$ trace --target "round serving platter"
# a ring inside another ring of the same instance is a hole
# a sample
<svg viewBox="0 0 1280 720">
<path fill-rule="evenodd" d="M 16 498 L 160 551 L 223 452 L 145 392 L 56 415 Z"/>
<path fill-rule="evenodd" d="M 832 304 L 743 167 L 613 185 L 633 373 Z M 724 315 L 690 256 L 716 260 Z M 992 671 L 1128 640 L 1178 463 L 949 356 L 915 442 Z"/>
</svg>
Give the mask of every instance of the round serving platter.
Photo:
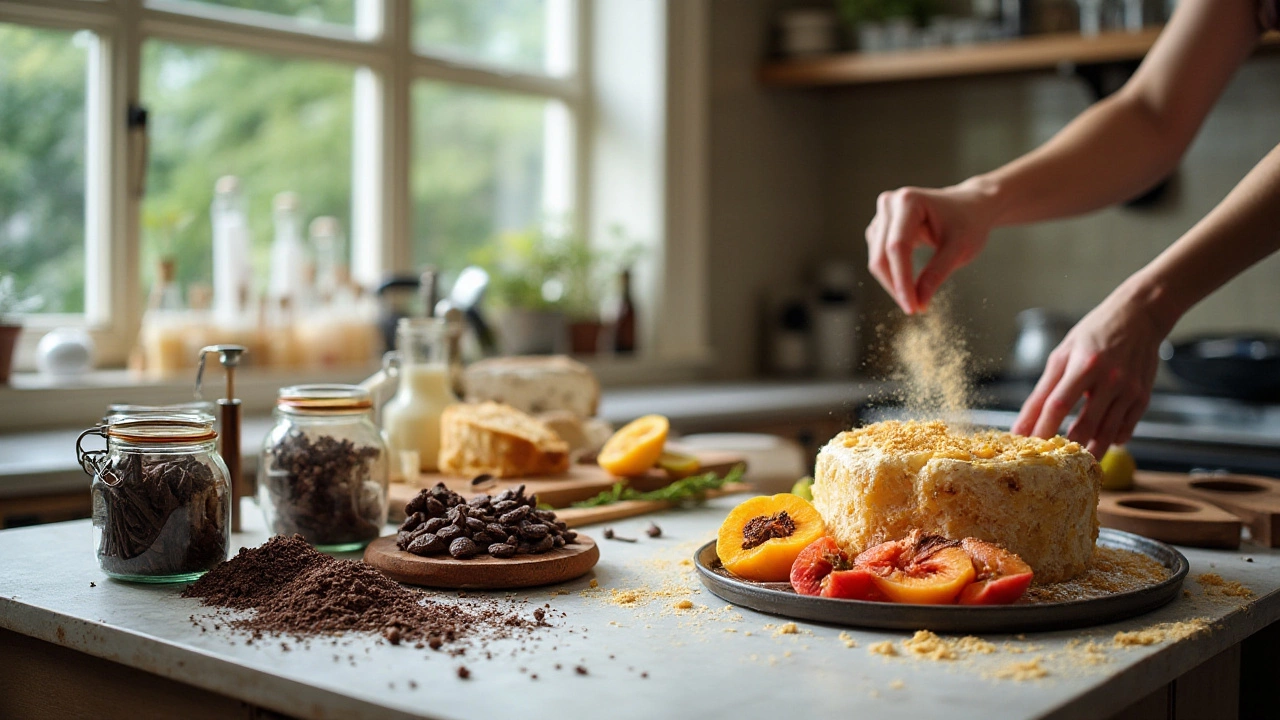
<svg viewBox="0 0 1280 720">
<path fill-rule="evenodd" d="M 954 633 L 1043 631 L 1099 625 L 1146 613 L 1176 598 L 1190 567 L 1186 558 L 1171 546 L 1134 534 L 1105 528 L 1100 530 L 1097 542 L 1101 546 L 1138 552 L 1153 559 L 1171 572 L 1166 580 L 1144 588 L 1097 598 L 1067 602 L 994 606 L 918 605 L 838 599 L 799 595 L 792 590 L 789 583 L 761 583 L 744 580 L 725 571 L 719 561 L 713 540 L 696 551 L 694 561 L 702 583 L 715 595 L 734 604 L 769 614 L 838 625 L 897 630 L 928 630 Z"/>
</svg>

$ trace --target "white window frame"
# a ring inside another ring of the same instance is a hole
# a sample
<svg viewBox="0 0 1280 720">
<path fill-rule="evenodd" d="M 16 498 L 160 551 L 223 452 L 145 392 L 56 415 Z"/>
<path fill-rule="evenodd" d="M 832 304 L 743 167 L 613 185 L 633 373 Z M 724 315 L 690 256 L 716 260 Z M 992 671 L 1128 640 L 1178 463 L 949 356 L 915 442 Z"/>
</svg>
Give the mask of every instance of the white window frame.
<svg viewBox="0 0 1280 720">
<path fill-rule="evenodd" d="M 573 224 L 591 236 L 604 237 L 603 229 L 621 220 L 650 247 L 651 257 L 637 287 L 644 355 L 604 373 L 627 380 L 626 366 L 644 366 L 636 378 L 663 377 L 662 367 L 678 367 L 677 377 L 707 365 L 706 166 L 708 0 L 644 0 L 650 35 L 638 50 L 642 72 L 654 75 L 647 90 L 604 85 L 618 79 L 616 53 L 614 78 L 595 71 L 612 55 L 607 43 L 631 34 L 637 0 L 575 0 L 573 69 L 563 78 L 500 69 L 421 52 L 412 43 L 411 0 L 358 0 L 354 29 L 305 24 L 274 14 L 156 0 L 0 0 L 0 22 L 96 33 L 99 43 L 89 62 L 97 82 L 90 82 L 86 176 L 86 309 L 85 316 L 27 316 L 17 366 L 30 368 L 35 344 L 46 331 L 78 319 L 94 333 L 100 366 L 122 364 L 131 350 L 142 313 L 139 211 L 142 199 L 128 189 L 137 187 L 145 170 L 135 158 L 141 138 L 124 127 L 127 106 L 140 101 L 141 45 L 151 39 L 342 63 L 356 67 L 355 104 L 373 110 L 354 114 L 352 215 L 353 275 L 367 286 L 388 273 L 412 270 L 411 97 L 415 81 L 432 80 L 559 100 L 573 119 Z M 655 104 L 638 139 L 646 159 L 612 158 L 603 137 L 613 101 L 619 109 Z M 633 171 L 645 177 L 647 201 L 639 209 L 622 206 L 616 198 L 618 180 Z M 644 213 L 636 231 L 627 214 Z"/>
</svg>

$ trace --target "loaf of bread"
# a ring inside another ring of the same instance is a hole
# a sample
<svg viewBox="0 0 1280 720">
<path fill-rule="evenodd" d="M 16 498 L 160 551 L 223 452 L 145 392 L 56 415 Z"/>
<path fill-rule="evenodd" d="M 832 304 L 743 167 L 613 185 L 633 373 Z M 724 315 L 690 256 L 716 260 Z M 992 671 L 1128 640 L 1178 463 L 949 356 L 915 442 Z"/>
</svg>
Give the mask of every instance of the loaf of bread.
<svg viewBox="0 0 1280 720">
<path fill-rule="evenodd" d="M 454 404 L 445 409 L 441 417 L 441 447 L 437 463 L 441 473 L 468 477 L 486 473 L 505 478 L 562 473 L 569 468 L 569 445 L 544 423 L 508 405 L 488 402 L 479 404 L 466 403 Z"/>
<path fill-rule="evenodd" d="M 846 551 L 857 552 L 882 542 L 902 538 L 915 529 L 955 539 L 970 537 L 998 543 L 1022 557 L 1034 569 L 1038 583 L 1068 580 L 1087 568 L 1098 533 L 1097 505 L 1102 473 L 1094 457 L 1078 444 L 1059 437 L 1045 440 L 992 431 L 969 434 L 950 431 L 943 422 L 908 422 L 886 421 L 837 435 L 819 453 L 812 490 L 814 502 L 830 533 Z"/>
<path fill-rule="evenodd" d="M 527 413 L 534 414 L 560 410 L 570 411 L 582 419 L 593 417 L 597 411 L 600 394 L 600 386 L 592 371 L 583 364 L 564 356 L 522 356 L 487 359 L 475 362 L 466 368 L 463 379 L 466 402 L 490 401 L 504 403 Z"/>
</svg>

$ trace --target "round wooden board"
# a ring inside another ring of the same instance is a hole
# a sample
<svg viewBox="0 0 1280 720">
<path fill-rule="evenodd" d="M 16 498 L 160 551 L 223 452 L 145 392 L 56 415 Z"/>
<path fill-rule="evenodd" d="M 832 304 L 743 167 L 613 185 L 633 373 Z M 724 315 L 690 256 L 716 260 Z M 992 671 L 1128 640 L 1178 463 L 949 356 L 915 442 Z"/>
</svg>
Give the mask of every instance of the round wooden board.
<svg viewBox="0 0 1280 720">
<path fill-rule="evenodd" d="M 530 587 L 557 583 L 580 577 L 592 569 L 599 559 L 599 550 L 594 540 L 579 533 L 575 543 L 537 555 L 520 555 L 507 559 L 497 559 L 484 554 L 463 561 L 447 556 L 420 557 L 397 549 L 395 536 L 383 536 L 372 542 L 365 550 L 364 561 L 397 582 L 436 588 L 497 590 Z"/>
</svg>

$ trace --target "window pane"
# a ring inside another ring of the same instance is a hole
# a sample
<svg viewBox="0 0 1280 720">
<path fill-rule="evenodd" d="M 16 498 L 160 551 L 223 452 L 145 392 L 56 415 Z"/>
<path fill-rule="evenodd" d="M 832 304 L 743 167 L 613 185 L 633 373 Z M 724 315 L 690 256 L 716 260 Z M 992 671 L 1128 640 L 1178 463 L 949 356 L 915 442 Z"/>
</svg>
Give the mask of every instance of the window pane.
<svg viewBox="0 0 1280 720">
<path fill-rule="evenodd" d="M 572 71 L 573 0 L 414 0 L 414 43 L 423 52 L 454 57 L 529 72 L 562 76 Z"/>
<path fill-rule="evenodd" d="M 354 25 L 356 0 L 179 0 L 185 4 L 209 5 L 257 11 L 294 18 L 305 24 L 334 24 L 348 26 Z"/>
<path fill-rule="evenodd" d="M 39 311 L 82 313 L 85 307 L 85 207 L 86 87 L 88 51 L 95 39 L 88 33 L 61 32 L 0 24 L 0 272 L 14 274 L 20 294 L 38 294 L 44 299 Z"/>
<path fill-rule="evenodd" d="M 544 219 L 563 220 L 570 207 L 572 176 L 568 112 L 558 101 L 422 81 L 415 86 L 413 95 L 414 127 L 412 190 L 414 205 L 414 234 L 413 261 L 417 264 L 431 263 L 447 270 L 456 270 L 471 262 L 476 250 L 503 232 L 528 229 Z"/>
<path fill-rule="evenodd" d="M 192 284 L 212 284 L 211 208 L 216 180 L 226 174 L 239 177 L 247 202 L 256 293 L 266 289 L 269 248 L 273 236 L 272 201 L 279 192 L 296 191 L 305 222 L 322 215 L 336 216 L 345 228 L 349 228 L 352 167 L 351 157 L 354 68 L 218 49 L 190 47 L 151 41 L 143 47 L 143 98 L 150 112 L 150 157 L 145 201 L 142 208 L 144 280 L 149 288 L 159 260 L 167 256 L 175 261 L 178 284 L 190 291 Z"/>
</svg>

